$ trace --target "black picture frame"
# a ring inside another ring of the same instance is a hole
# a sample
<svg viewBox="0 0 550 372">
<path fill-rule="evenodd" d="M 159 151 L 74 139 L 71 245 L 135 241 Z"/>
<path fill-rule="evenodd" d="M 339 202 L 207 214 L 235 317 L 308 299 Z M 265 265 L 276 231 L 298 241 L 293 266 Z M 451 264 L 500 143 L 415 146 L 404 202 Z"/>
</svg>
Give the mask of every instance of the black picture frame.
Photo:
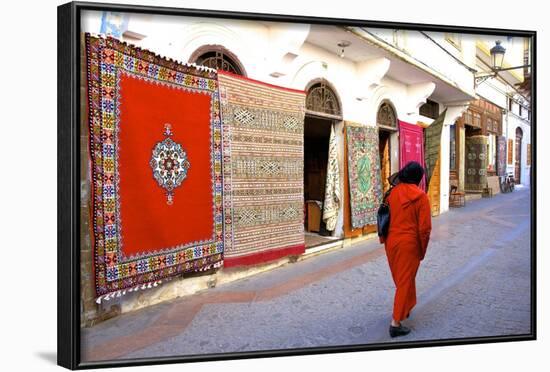
<svg viewBox="0 0 550 372">
<path fill-rule="evenodd" d="M 536 258 L 536 203 L 537 105 L 536 101 L 537 47 L 537 31 L 406 23 L 352 19 L 342 19 L 272 14 L 268 14 L 146 6 L 123 5 L 85 2 L 71 2 L 58 7 L 57 23 L 58 45 L 58 148 L 58 211 L 57 215 L 58 229 L 58 318 L 57 352 L 59 365 L 69 369 L 80 369 L 207 361 L 250 358 L 332 353 L 454 345 L 536 340 L 537 336 L 536 311 L 537 307 L 536 288 L 537 265 Z M 531 39 L 532 78 L 531 83 L 531 142 L 532 146 L 531 189 L 531 333 L 523 335 L 403 342 L 392 344 L 377 344 L 264 351 L 196 356 L 183 356 L 100 362 L 80 362 L 80 309 L 79 305 L 80 291 L 80 187 L 79 183 L 80 167 L 79 149 L 80 145 L 80 58 L 81 40 L 79 36 L 81 13 L 87 10 L 98 10 L 169 15 L 193 16 L 265 21 L 355 26 L 445 32 L 455 32 L 465 34 L 486 34 L 524 37 Z"/>
</svg>

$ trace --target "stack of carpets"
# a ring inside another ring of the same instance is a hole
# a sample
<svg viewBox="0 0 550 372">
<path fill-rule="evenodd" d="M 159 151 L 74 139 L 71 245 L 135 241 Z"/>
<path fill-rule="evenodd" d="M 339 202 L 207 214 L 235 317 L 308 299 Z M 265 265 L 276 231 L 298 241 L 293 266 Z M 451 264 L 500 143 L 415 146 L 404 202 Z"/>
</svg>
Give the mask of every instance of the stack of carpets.
<svg viewBox="0 0 550 372">
<path fill-rule="evenodd" d="M 488 136 L 477 135 L 476 136 L 466 137 L 466 171 L 465 190 L 469 191 L 480 192 L 487 186 L 487 152 Z"/>
</svg>

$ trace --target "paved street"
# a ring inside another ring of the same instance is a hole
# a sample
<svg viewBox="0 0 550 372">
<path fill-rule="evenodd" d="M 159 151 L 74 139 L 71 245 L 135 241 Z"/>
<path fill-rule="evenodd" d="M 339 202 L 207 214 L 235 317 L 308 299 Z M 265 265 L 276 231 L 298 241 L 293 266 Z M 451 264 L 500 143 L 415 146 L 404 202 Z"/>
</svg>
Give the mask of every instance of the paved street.
<svg viewBox="0 0 550 372">
<path fill-rule="evenodd" d="M 117 359 L 309 347 L 520 334 L 530 333 L 530 226 L 529 189 L 524 188 L 509 194 L 499 194 L 492 198 L 469 202 L 465 208 L 454 209 L 433 219 L 434 228 L 426 259 L 422 262 L 417 279 L 418 304 L 405 324 L 414 330 L 407 336 L 392 340 L 387 333 L 391 315 L 394 289 L 383 247 L 374 239 L 287 265 L 267 273 L 261 274 L 193 295 L 120 316 L 83 331 L 83 360 Z"/>
</svg>

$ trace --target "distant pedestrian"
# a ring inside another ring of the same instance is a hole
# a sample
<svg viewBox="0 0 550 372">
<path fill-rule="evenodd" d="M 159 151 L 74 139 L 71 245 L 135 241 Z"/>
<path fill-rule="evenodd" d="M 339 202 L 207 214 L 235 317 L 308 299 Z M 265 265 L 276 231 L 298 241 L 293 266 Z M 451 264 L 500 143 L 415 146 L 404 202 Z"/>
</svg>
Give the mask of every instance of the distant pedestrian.
<svg viewBox="0 0 550 372">
<path fill-rule="evenodd" d="M 416 304 L 416 294 L 415 279 L 420 263 L 425 257 L 431 231 L 431 217 L 429 200 L 425 192 L 418 187 L 424 175 L 424 170 L 419 163 L 413 161 L 408 163 L 399 171 L 396 183 L 387 198 L 390 210 L 390 219 L 389 230 L 386 238 L 381 237 L 380 241 L 385 244 L 385 249 L 393 280 L 396 287 L 392 319 L 389 330 L 391 337 L 403 336 L 409 333 L 410 329 L 401 324 L 402 320 L 408 318 L 411 310 Z"/>
</svg>

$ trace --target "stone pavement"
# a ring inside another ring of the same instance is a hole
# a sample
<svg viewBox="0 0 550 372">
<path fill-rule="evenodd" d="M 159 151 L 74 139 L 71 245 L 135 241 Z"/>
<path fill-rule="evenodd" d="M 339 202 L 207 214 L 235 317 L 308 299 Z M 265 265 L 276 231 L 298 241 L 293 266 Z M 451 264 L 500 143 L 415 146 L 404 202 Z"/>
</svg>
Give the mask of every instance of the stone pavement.
<svg viewBox="0 0 550 372">
<path fill-rule="evenodd" d="M 509 194 L 498 194 L 492 198 L 477 200 L 433 219 L 433 232 L 426 259 L 422 262 L 417 278 L 418 303 L 405 323 L 414 330 L 408 336 L 392 339 L 388 336 L 388 327 L 391 316 L 394 288 L 382 245 L 374 239 L 283 266 L 275 270 L 120 316 L 82 331 L 82 358 L 86 361 L 235 352 L 328 346 L 521 334 L 530 333 L 530 189 L 521 189 Z"/>
</svg>

